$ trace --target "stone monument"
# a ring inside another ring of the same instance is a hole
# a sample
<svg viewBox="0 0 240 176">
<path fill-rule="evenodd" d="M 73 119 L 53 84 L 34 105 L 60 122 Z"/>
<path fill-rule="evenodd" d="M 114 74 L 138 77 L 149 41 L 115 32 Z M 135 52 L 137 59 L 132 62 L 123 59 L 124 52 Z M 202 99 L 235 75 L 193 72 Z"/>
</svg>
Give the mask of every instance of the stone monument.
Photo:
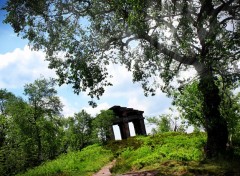
<svg viewBox="0 0 240 176">
<path fill-rule="evenodd" d="M 114 140 L 115 138 L 113 130 L 113 125 L 118 125 L 120 130 L 121 138 L 124 139 L 130 137 L 130 132 L 128 123 L 132 122 L 135 130 L 136 135 L 146 135 L 146 130 L 144 122 L 144 118 L 143 115 L 144 111 L 134 110 L 136 109 L 123 107 L 118 106 L 114 106 L 109 109 L 110 110 L 114 111 L 115 117 L 113 121 L 113 124 L 110 129 L 110 135 L 106 137 L 109 139 Z"/>
</svg>

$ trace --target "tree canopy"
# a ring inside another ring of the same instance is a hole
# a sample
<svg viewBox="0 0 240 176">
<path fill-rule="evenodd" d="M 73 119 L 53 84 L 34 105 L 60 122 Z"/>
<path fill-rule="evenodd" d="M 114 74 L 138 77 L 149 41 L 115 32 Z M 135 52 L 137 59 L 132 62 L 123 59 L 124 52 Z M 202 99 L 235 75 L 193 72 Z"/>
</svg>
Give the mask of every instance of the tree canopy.
<svg viewBox="0 0 240 176">
<path fill-rule="evenodd" d="M 14 175 L 28 168 L 41 164 L 41 162 L 54 158 L 62 152 L 63 125 L 60 113 L 62 105 L 55 89 L 52 80 L 39 79 L 32 83 L 25 85 L 25 95 L 29 96 L 28 102 L 23 100 L 21 97 L 17 97 L 12 93 L 4 89 L 0 89 L 0 105 L 1 109 L 0 114 L 0 175 Z"/>
<path fill-rule="evenodd" d="M 99 138 L 102 143 L 106 142 L 109 138 L 111 134 L 111 133 L 110 129 L 112 128 L 112 124 L 115 117 L 115 115 L 113 111 L 111 110 L 101 110 L 101 112 L 100 113 L 96 115 L 96 117 L 93 122 L 93 125 L 95 129 L 95 133 Z"/>
<path fill-rule="evenodd" d="M 25 95 L 29 99 L 27 101 L 20 97 L 17 97 L 12 93 L 4 89 L 0 89 L 0 176 L 6 176 L 19 174 L 31 168 L 39 165 L 48 160 L 54 159 L 61 154 L 74 151 L 81 150 L 91 144 L 105 142 L 107 137 L 109 136 L 109 129 L 112 125 L 111 121 L 114 115 L 112 111 L 103 111 L 94 118 L 84 110 L 74 114 L 73 117 L 67 117 L 63 118 L 61 111 L 62 105 L 56 91 L 53 80 L 51 79 L 40 78 L 24 86 Z"/>
<path fill-rule="evenodd" d="M 5 8 L 9 12 L 5 21 L 11 24 L 15 31 L 29 40 L 34 49 L 44 49 L 47 54 L 47 58 L 50 62 L 50 68 L 55 68 L 59 77 L 60 84 L 67 83 L 73 84 L 74 91 L 78 93 L 90 88 L 89 95 L 99 97 L 104 91 L 103 87 L 110 84 L 107 79 L 108 75 L 105 65 L 112 61 L 120 62 L 126 65 L 128 69 L 133 71 L 133 80 L 142 82 L 143 88 L 148 92 L 152 92 L 155 88 L 159 86 L 159 81 L 155 80 L 154 76 L 164 78 L 164 83 L 160 86 L 164 89 L 171 79 L 179 73 L 179 71 L 193 66 L 200 75 L 205 75 L 209 69 L 214 73 L 233 80 L 239 79 L 239 75 L 237 62 L 239 58 L 239 5 L 238 0 L 220 1 L 211 0 L 209 1 L 204 0 L 190 1 L 186 0 L 176 1 L 170 0 L 158 1 L 154 0 L 148 1 L 130 0 L 108 1 L 87 0 L 83 1 L 59 1 L 43 0 L 34 2 L 29 0 L 15 1 L 17 0 L 9 0 Z M 149 81 L 155 84 L 150 86 Z M 154 78 L 149 80 L 148 77 Z"/>
<path fill-rule="evenodd" d="M 92 126 L 93 117 L 85 111 L 83 109 L 81 112 L 75 113 L 73 117 L 68 118 L 68 123 L 67 138 L 66 140 L 69 146 L 69 148 L 73 150 L 82 149 L 87 145 L 94 140 L 93 137 L 93 124 Z"/>
<path fill-rule="evenodd" d="M 112 84 L 108 81 L 109 75 L 106 67 L 110 62 L 124 64 L 133 74 L 133 80 L 141 83 L 146 95 L 149 94 L 154 95 L 156 89 L 160 88 L 167 92 L 172 88 L 174 80 L 183 71 L 193 67 L 197 73 L 197 77 L 200 81 L 198 86 L 203 96 L 203 108 L 204 120 L 207 126 L 208 139 L 206 149 L 208 157 L 224 151 L 226 147 L 228 133 L 226 122 L 219 112 L 220 103 L 219 90 L 215 82 L 219 77 L 227 84 L 238 81 L 240 77 L 239 67 L 240 41 L 240 9 L 239 0 L 178 0 L 116 0 L 79 0 L 68 1 L 62 0 L 41 0 L 37 1 L 25 0 L 9 0 L 4 9 L 8 12 L 5 22 L 10 23 L 16 32 L 29 40 L 32 47 L 37 50 L 42 49 L 46 52 L 47 59 L 50 63 L 49 67 L 55 69 L 58 76 L 59 84 L 72 84 L 75 94 L 84 91 L 88 91 L 89 96 L 99 98 L 104 92 L 104 87 Z M 178 81 L 178 86 L 188 80 L 184 78 Z"/>
<path fill-rule="evenodd" d="M 157 126 L 155 127 L 157 128 L 153 128 L 152 130 L 152 134 L 162 133 L 167 132 L 174 131 L 175 124 L 172 123 L 174 123 L 169 114 L 164 114 L 159 117 L 160 118 L 155 117 L 151 117 L 147 118 L 148 123 L 152 125 L 152 124 Z"/>
</svg>

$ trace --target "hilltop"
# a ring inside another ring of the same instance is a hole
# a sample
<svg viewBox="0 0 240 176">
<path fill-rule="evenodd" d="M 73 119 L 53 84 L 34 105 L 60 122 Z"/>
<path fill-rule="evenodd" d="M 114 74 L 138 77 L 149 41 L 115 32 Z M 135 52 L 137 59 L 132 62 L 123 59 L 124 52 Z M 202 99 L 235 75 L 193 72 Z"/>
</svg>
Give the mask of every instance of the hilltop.
<svg viewBox="0 0 240 176">
<path fill-rule="evenodd" d="M 195 133 L 189 134 L 172 132 L 151 136 L 138 136 L 119 141 L 111 141 L 104 145 L 95 144 L 87 147 L 80 151 L 67 153 L 60 156 L 55 160 L 46 162 L 43 164 L 18 176 L 30 176 L 34 175 L 41 176 L 45 175 L 54 176 L 90 176 L 97 172 L 102 167 L 116 158 L 116 164 L 110 169 L 114 176 L 128 173 L 143 173 L 147 171 L 153 173 L 156 175 L 227 175 L 225 174 L 236 175 L 240 174 L 240 167 L 239 169 L 240 162 L 237 157 L 240 153 L 239 148 L 235 148 L 228 157 L 219 157 L 222 159 L 214 160 L 206 160 L 204 156 L 203 146 L 204 146 L 206 139 L 206 133 Z"/>
</svg>

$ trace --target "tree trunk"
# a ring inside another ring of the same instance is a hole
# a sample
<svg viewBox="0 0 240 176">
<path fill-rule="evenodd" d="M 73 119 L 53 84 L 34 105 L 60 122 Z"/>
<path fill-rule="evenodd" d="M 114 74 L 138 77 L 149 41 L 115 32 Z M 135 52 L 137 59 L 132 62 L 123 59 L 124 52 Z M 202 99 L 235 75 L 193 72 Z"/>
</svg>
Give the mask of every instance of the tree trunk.
<svg viewBox="0 0 240 176">
<path fill-rule="evenodd" d="M 206 158 L 210 158 L 217 157 L 222 154 L 226 151 L 226 145 L 228 141 L 228 132 L 226 120 L 221 116 L 219 106 L 220 106 L 221 98 L 219 94 L 219 89 L 214 80 L 215 79 L 212 73 L 210 72 L 206 74 L 200 76 L 199 90 L 202 92 L 204 100 L 203 107 L 203 113 L 205 122 L 205 126 L 207 134 L 207 143 L 205 147 Z"/>
</svg>

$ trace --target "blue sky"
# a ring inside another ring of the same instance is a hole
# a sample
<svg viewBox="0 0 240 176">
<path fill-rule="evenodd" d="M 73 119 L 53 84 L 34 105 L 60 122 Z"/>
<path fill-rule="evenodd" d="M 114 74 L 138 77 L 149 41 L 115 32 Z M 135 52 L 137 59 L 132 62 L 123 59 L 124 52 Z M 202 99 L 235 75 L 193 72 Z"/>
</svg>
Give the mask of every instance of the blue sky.
<svg viewBox="0 0 240 176">
<path fill-rule="evenodd" d="M 118 65 L 111 65 L 108 72 L 114 76 L 111 79 L 113 86 L 107 88 L 105 93 L 98 102 L 98 107 L 94 109 L 88 105 L 89 98 L 86 93 L 80 93 L 78 96 L 73 93 L 71 86 L 65 85 L 57 88 L 59 97 L 60 97 L 64 106 L 64 110 L 63 112 L 65 116 L 69 116 L 84 109 L 90 114 L 94 115 L 102 109 L 107 109 L 115 105 L 119 105 L 144 111 L 144 116 L 155 116 L 167 112 L 171 104 L 171 100 L 164 94 L 159 91 L 157 93 L 154 97 L 145 97 L 142 89 L 140 85 L 132 83 L 132 74 L 123 67 Z M 9 91 L 13 92 L 15 95 L 23 97 L 23 88 L 25 84 L 31 83 L 42 75 L 47 78 L 56 76 L 53 70 L 48 69 L 48 63 L 44 59 L 44 53 L 41 51 L 31 51 L 27 43 L 27 41 L 22 39 L 16 35 L 10 25 L 2 23 L 5 15 L 5 11 L 0 11 L 0 63 L 0 88 L 3 89 L 5 88 Z M 0 6 L 2 6 L 5 0 L 0 0 Z M 146 128 L 149 133 L 151 128 Z"/>
</svg>

